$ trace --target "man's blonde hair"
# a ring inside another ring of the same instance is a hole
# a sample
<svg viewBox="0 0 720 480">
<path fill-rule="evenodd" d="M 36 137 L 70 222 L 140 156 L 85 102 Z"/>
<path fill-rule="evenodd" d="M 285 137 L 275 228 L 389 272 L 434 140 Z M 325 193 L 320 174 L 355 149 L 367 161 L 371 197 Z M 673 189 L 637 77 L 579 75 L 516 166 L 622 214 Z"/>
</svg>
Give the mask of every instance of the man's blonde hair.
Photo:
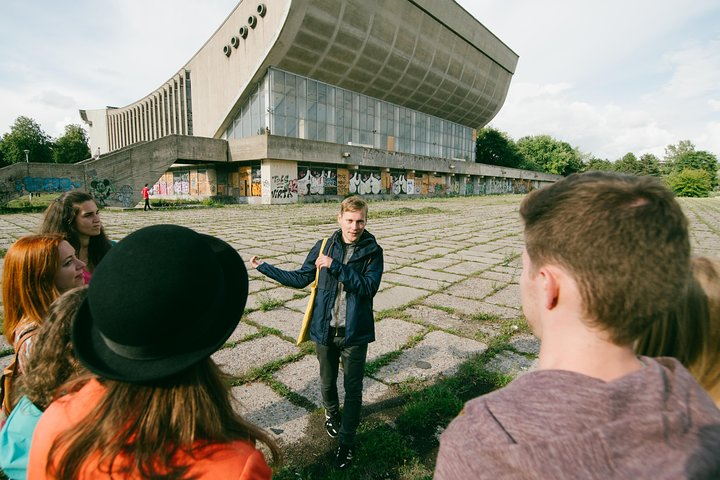
<svg viewBox="0 0 720 480">
<path fill-rule="evenodd" d="M 347 198 L 342 201 L 340 205 L 340 215 L 347 211 L 353 212 L 360 211 L 367 217 L 368 211 L 368 204 L 362 197 L 355 195 Z"/>
</svg>

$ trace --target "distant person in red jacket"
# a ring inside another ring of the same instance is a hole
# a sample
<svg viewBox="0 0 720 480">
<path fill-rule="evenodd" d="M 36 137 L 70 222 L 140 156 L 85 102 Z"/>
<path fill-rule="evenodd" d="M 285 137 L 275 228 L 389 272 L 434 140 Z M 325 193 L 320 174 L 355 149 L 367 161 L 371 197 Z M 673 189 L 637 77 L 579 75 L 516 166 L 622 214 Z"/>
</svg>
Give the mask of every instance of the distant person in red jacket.
<svg viewBox="0 0 720 480">
<path fill-rule="evenodd" d="M 149 196 L 150 194 L 147 182 L 142 189 L 142 194 L 144 201 L 144 211 L 151 210 L 153 210 L 152 209 L 149 202 Z"/>
</svg>

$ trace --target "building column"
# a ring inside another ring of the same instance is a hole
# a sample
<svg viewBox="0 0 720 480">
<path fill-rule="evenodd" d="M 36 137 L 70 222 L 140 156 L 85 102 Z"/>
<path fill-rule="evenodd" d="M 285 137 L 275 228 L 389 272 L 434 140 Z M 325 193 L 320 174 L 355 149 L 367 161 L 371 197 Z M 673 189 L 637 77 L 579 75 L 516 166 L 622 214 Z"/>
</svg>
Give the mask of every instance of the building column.
<svg viewBox="0 0 720 480">
<path fill-rule="evenodd" d="M 287 204 L 298 203 L 297 180 L 297 162 L 293 161 L 275 160 L 264 159 L 261 165 L 262 195 L 261 204 Z"/>
</svg>

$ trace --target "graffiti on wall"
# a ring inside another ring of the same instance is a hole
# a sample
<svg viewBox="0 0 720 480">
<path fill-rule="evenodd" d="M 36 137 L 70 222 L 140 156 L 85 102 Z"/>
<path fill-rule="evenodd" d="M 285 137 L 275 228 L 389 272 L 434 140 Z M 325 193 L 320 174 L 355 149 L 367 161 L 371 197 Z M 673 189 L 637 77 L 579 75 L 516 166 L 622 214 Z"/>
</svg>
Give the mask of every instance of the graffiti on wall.
<svg viewBox="0 0 720 480">
<path fill-rule="evenodd" d="M 297 188 L 298 190 L 297 180 L 289 178 L 289 175 L 273 175 L 270 187 L 272 198 L 295 198 L 297 195 Z"/>
<path fill-rule="evenodd" d="M 153 195 L 167 195 L 168 193 L 167 183 L 166 183 L 164 178 L 161 178 L 160 180 L 153 185 L 152 189 Z"/>
<path fill-rule="evenodd" d="M 360 172 L 354 172 L 349 181 L 349 193 L 353 194 L 370 195 L 376 195 L 381 193 L 382 189 L 380 172 L 368 171 L 362 171 Z"/>
<path fill-rule="evenodd" d="M 468 180 L 465 185 L 465 194 L 468 195 L 472 195 L 474 192 L 474 182 Z"/>
<path fill-rule="evenodd" d="M 251 169 L 251 196 L 261 196 L 262 194 L 261 172 L 261 168 L 258 166 L 253 166 Z"/>
<path fill-rule="evenodd" d="M 173 190 L 174 194 L 178 195 L 182 194 L 189 195 L 190 191 L 189 171 L 173 171 Z"/>
<path fill-rule="evenodd" d="M 115 199 L 120 202 L 121 205 L 125 208 L 133 208 L 133 188 L 129 185 L 123 185 L 115 195 Z"/>
<path fill-rule="evenodd" d="M 298 178 L 297 182 L 298 194 L 302 196 L 313 195 L 338 195 L 338 181 L 336 169 L 325 167 L 312 167 L 298 166 Z"/>
<path fill-rule="evenodd" d="M 23 190 L 29 193 L 45 193 L 66 192 L 81 187 L 82 183 L 73 181 L 69 178 L 43 177 L 28 177 L 30 176 L 19 179 L 15 179 L 15 187 L 16 191 L 22 193 Z"/>
<path fill-rule="evenodd" d="M 408 194 L 408 183 L 406 179 L 405 174 L 391 173 L 391 187 L 392 193 L 396 195 L 403 194 Z"/>
<path fill-rule="evenodd" d="M 410 194 L 415 194 L 415 180 L 413 179 L 407 179 L 406 186 L 407 184 L 407 193 Z"/>
<path fill-rule="evenodd" d="M 116 193 L 116 188 L 112 181 L 106 178 L 102 179 L 93 178 L 90 183 L 90 187 L 89 192 L 100 206 L 106 206 L 106 200 L 112 197 L 112 195 Z"/>
<path fill-rule="evenodd" d="M 338 170 L 337 175 L 337 191 L 338 195 L 347 195 L 349 192 L 349 183 L 348 174 L 347 170 L 343 169 L 342 170 Z"/>
</svg>

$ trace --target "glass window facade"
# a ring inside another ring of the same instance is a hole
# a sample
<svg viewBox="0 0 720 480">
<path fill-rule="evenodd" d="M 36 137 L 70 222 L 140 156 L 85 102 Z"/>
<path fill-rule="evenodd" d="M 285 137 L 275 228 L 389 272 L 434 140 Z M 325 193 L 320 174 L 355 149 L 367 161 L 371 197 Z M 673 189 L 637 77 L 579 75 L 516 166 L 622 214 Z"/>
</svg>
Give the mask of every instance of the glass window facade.
<svg viewBox="0 0 720 480">
<path fill-rule="evenodd" d="M 231 139 L 263 134 L 268 129 L 271 134 L 296 138 L 362 146 L 398 152 L 474 162 L 475 151 L 471 128 L 357 93 L 280 70 L 271 68 L 266 76 L 258 84 L 229 127 L 224 138 Z"/>
</svg>

